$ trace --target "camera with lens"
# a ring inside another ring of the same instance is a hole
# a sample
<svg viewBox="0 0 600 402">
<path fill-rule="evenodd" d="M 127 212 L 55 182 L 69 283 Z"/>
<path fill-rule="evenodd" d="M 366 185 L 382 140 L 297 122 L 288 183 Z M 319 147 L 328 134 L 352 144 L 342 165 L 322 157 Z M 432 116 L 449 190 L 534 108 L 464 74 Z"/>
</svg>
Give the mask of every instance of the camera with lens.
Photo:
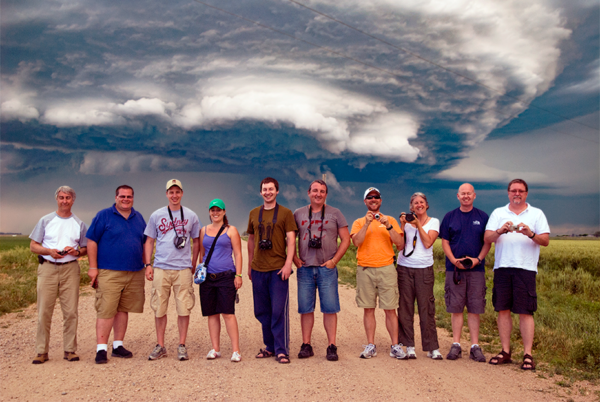
<svg viewBox="0 0 600 402">
<path fill-rule="evenodd" d="M 463 266 L 467 269 L 471 269 L 473 266 L 473 261 L 465 256 L 464 258 L 460 261 Z"/>
<path fill-rule="evenodd" d="M 272 244 L 271 240 L 267 239 L 263 239 L 262 241 L 261 239 L 258 245 L 260 250 L 268 250 L 272 249 Z"/>
<path fill-rule="evenodd" d="M 379 220 L 381 216 L 378 212 L 377 214 L 374 215 L 374 218 L 377 220 Z"/>
<path fill-rule="evenodd" d="M 67 251 L 65 250 L 61 250 L 63 251 L 58 251 L 60 252 L 56 253 L 62 256 L 66 255 L 67 253 Z"/>
<path fill-rule="evenodd" d="M 177 249 L 183 249 L 186 245 L 187 241 L 187 237 L 184 236 L 180 237 L 176 236 L 174 240 L 174 244 Z"/>
<path fill-rule="evenodd" d="M 310 238 L 308 244 L 309 248 L 318 249 L 319 249 L 322 247 L 322 243 L 320 238 L 312 238 L 311 240 Z"/>
<path fill-rule="evenodd" d="M 408 213 L 406 214 L 405 215 L 405 221 L 407 222 L 411 222 L 415 220 L 416 219 L 416 215 L 413 213 Z"/>
<path fill-rule="evenodd" d="M 517 231 L 519 230 L 519 226 L 515 224 L 514 224 L 510 226 L 510 230 L 513 231 Z"/>
</svg>

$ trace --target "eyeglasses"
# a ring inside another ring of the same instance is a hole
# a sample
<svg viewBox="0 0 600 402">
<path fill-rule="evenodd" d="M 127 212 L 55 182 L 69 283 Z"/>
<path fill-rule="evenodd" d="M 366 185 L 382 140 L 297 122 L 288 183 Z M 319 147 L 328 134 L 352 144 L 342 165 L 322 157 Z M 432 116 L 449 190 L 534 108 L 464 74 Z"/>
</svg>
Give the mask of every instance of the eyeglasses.
<svg viewBox="0 0 600 402">
<path fill-rule="evenodd" d="M 121 199 L 132 199 L 135 197 L 131 196 L 127 195 L 128 196 L 123 195 L 119 195 L 118 198 Z"/>
<path fill-rule="evenodd" d="M 523 193 L 527 193 L 527 191 L 523 190 L 511 190 L 508 192 L 515 194 Z"/>
<path fill-rule="evenodd" d="M 375 195 L 371 196 L 368 196 L 364 199 L 368 200 L 377 199 L 381 199 L 381 196 L 379 195 Z"/>
</svg>

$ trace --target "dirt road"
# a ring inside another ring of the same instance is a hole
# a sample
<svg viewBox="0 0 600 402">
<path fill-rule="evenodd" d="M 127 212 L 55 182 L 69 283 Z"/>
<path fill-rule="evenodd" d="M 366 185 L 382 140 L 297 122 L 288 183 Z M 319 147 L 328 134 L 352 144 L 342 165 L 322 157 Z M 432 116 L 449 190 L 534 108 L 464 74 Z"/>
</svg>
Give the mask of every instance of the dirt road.
<svg viewBox="0 0 600 402">
<path fill-rule="evenodd" d="M 309 401 L 518 401 L 566 401 L 591 401 L 599 399 L 594 393 L 600 388 L 581 382 L 568 389 L 556 385 L 557 378 L 541 378 L 537 373 L 523 372 L 515 365 L 496 367 L 462 358 L 457 361 L 432 361 L 417 347 L 418 360 L 400 361 L 389 357 L 389 339 L 384 325 L 383 314 L 378 312 L 377 342 L 379 355 L 369 360 L 358 358 L 365 340 L 362 319 L 362 310 L 356 307 L 353 289 L 341 286 L 340 293 L 342 311 L 339 315 L 338 338 L 339 362 L 325 361 L 326 339 L 321 323 L 322 315 L 317 311 L 313 336 L 314 357 L 302 361 L 296 358 L 301 342 L 299 317 L 297 313 L 296 278 L 292 275 L 290 302 L 292 364 L 280 365 L 273 359 L 255 359 L 254 355 L 263 346 L 259 323 L 253 316 L 251 285 L 245 275 L 236 314 L 239 322 L 243 361 L 239 363 L 230 363 L 231 347 L 223 324 L 221 339 L 223 358 L 211 361 L 204 359 L 210 347 L 206 319 L 201 316 L 198 299 L 192 315 L 187 344 L 191 360 L 182 362 L 176 360 L 177 334 L 175 312 L 171 302 L 166 340 L 169 357 L 156 361 L 148 361 L 147 357 L 156 342 L 153 313 L 149 307 L 150 283 L 146 287 L 146 306 L 144 314 L 131 314 L 125 344 L 134 354 L 134 358 L 125 360 L 113 358 L 105 365 L 94 365 L 95 347 L 95 315 L 92 290 L 84 289 L 80 298 L 79 347 L 80 362 L 68 362 L 62 359 L 62 318 L 57 301 L 51 337 L 50 361 L 40 365 L 33 365 L 36 318 L 35 305 L 23 311 L 0 317 L 0 401 L 186 401 L 190 400 L 243 401 L 286 400 Z M 444 330 L 439 330 L 441 350 L 445 356 L 452 340 Z"/>
</svg>

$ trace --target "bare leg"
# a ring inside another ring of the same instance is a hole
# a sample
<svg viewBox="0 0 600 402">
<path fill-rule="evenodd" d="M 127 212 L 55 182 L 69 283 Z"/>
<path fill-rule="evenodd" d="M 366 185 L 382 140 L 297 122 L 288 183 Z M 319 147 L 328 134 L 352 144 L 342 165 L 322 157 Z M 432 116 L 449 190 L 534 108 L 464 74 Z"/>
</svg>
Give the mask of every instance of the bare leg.
<svg viewBox="0 0 600 402">
<path fill-rule="evenodd" d="M 375 312 L 375 308 L 364 308 L 364 325 L 368 343 L 370 344 L 374 344 L 374 339 L 376 328 Z"/>
<path fill-rule="evenodd" d="M 337 314 L 333 313 L 334 314 L 327 314 L 323 313 L 323 321 L 324 327 L 326 331 L 328 340 L 328 345 L 334 344 L 335 346 L 336 342 L 337 322 Z"/>
<path fill-rule="evenodd" d="M 510 353 L 510 338 L 512 330 L 512 320 L 510 310 L 503 310 L 498 313 L 497 323 L 498 325 L 500 339 L 503 351 Z"/>
<path fill-rule="evenodd" d="M 301 321 L 302 341 L 306 344 L 310 344 L 312 332 L 314 325 L 314 312 L 310 312 L 312 313 L 301 314 Z"/>
<path fill-rule="evenodd" d="M 227 332 L 231 340 L 232 344 L 233 351 L 240 352 L 239 341 L 239 333 L 237 320 L 235 314 L 223 314 L 223 317 L 225 324 Z"/>
<path fill-rule="evenodd" d="M 520 324 L 520 330 L 523 341 L 524 353 L 531 355 L 534 336 L 534 329 L 535 325 L 534 322 L 533 315 L 525 314 L 519 314 Z"/>
<path fill-rule="evenodd" d="M 385 310 L 386 320 L 386 326 L 391 339 L 392 345 L 398 344 L 398 336 L 399 326 L 397 314 L 395 309 L 390 310 Z"/>
<path fill-rule="evenodd" d="M 461 336 L 463 324 L 464 324 L 464 320 L 463 313 L 451 313 L 451 320 L 453 335 L 453 342 L 456 343 L 460 343 Z M 469 320 L 469 324 L 470 326 L 470 322 Z M 470 321 L 470 316 L 469 319 Z"/>
<path fill-rule="evenodd" d="M 166 314 L 162 317 L 155 317 L 156 332 L 157 338 L 157 343 L 162 347 L 164 347 L 164 340 L 165 332 L 167 324 L 167 316 Z"/>
<path fill-rule="evenodd" d="M 185 345 L 187 334 L 188 333 L 189 321 L 190 317 L 188 316 L 178 316 L 179 341 L 179 343 Z"/>
<path fill-rule="evenodd" d="M 478 314 L 468 313 L 468 317 L 467 317 L 470 336 L 471 344 L 479 344 L 479 339 L 480 319 L 480 315 Z"/>
<path fill-rule="evenodd" d="M 108 339 L 110 335 L 111 329 L 112 331 L 114 320 L 115 322 L 115 317 L 107 319 L 102 319 L 98 318 L 96 324 L 97 344 L 108 344 Z"/>
<path fill-rule="evenodd" d="M 208 317 L 208 324 L 212 347 L 216 352 L 220 352 L 220 332 L 221 328 L 220 317 L 219 313 Z"/>
</svg>

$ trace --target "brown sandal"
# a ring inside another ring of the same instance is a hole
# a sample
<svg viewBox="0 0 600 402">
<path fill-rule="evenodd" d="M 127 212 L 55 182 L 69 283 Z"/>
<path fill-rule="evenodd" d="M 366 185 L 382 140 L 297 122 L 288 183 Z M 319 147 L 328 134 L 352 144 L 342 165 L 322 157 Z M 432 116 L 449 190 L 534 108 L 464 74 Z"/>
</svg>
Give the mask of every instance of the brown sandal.
<svg viewBox="0 0 600 402">
<path fill-rule="evenodd" d="M 271 352 L 266 349 L 260 349 L 259 353 L 254 357 L 259 358 L 270 358 L 275 356 L 274 352 Z"/>
<path fill-rule="evenodd" d="M 503 349 L 499 354 L 489 360 L 489 364 L 496 365 L 507 364 L 512 363 L 511 354 L 510 352 L 506 353 Z"/>
<path fill-rule="evenodd" d="M 521 369 L 524 370 L 535 370 L 535 366 L 536 368 L 535 362 L 532 356 L 528 354 L 524 354 L 523 358 L 523 362 L 521 366 Z"/>
</svg>

